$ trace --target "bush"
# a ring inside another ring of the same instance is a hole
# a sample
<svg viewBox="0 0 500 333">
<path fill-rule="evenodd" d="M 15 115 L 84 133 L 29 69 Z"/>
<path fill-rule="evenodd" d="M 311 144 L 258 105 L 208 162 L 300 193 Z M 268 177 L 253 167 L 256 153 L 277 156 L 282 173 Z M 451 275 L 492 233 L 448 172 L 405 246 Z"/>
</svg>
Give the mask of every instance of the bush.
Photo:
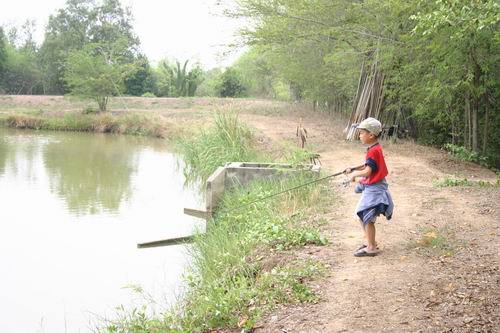
<svg viewBox="0 0 500 333">
<path fill-rule="evenodd" d="M 222 75 L 219 90 L 218 88 L 220 97 L 243 97 L 245 94 L 245 89 L 236 71 L 230 68 L 228 68 Z"/>
<path fill-rule="evenodd" d="M 464 147 L 448 143 L 443 146 L 444 150 L 448 151 L 448 153 L 463 161 L 470 161 L 487 167 L 491 167 L 487 157 L 483 156 L 476 152 L 468 150 Z"/>
</svg>

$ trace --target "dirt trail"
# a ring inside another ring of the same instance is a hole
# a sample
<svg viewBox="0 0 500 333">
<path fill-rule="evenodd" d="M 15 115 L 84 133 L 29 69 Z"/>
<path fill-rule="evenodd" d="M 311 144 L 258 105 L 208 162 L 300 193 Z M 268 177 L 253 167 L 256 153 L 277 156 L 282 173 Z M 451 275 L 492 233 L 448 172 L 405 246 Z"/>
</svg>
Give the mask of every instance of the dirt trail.
<svg viewBox="0 0 500 333">
<path fill-rule="evenodd" d="M 382 216 L 377 223 L 377 237 L 381 251 L 379 256 L 372 258 L 355 258 L 352 251 L 363 242 L 359 225 L 354 218 L 354 210 L 358 197 L 351 188 L 346 189 L 338 188 L 342 202 L 333 206 L 328 215 L 331 244 L 325 247 L 306 249 L 308 255 L 318 258 L 329 265 L 330 273 L 316 288 L 321 289 L 324 302 L 283 308 L 264 320 L 260 332 L 499 332 L 500 322 L 498 305 L 500 301 L 499 253 L 500 190 L 498 186 L 480 187 L 437 187 L 432 183 L 448 175 L 495 182 L 496 178 L 493 172 L 472 164 L 457 161 L 441 151 L 407 142 L 395 144 L 383 142 L 384 151 L 390 173 L 388 180 L 396 206 L 393 220 L 389 223 Z M 320 153 L 323 167 L 332 172 L 363 162 L 365 150 L 361 144 L 345 142 L 341 136 L 342 124 L 319 114 L 306 116 L 304 123 L 309 133 L 308 147 Z M 300 115 L 273 117 L 247 114 L 241 116 L 242 120 L 254 127 L 266 138 L 276 143 L 296 144 L 295 129 Z M 437 242 L 436 248 L 425 246 L 426 237 Z"/>
</svg>

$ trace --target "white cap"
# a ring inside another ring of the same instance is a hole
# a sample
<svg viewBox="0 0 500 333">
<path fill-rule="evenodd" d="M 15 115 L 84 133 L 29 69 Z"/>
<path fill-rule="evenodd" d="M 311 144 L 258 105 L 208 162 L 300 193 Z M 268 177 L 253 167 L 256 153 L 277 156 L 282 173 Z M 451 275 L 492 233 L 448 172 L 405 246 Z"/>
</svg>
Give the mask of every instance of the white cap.
<svg viewBox="0 0 500 333">
<path fill-rule="evenodd" d="M 359 129 L 364 129 L 368 131 L 377 136 L 382 132 L 382 125 L 377 119 L 370 117 L 362 121 L 357 127 Z"/>
</svg>

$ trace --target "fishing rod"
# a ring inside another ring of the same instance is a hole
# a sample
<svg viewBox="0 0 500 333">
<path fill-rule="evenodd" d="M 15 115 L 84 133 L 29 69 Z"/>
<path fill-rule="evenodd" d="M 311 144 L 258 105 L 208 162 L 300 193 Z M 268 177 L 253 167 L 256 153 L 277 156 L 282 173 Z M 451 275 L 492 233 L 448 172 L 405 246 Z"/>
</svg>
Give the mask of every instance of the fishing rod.
<svg viewBox="0 0 500 333">
<path fill-rule="evenodd" d="M 325 180 L 331 178 L 344 174 L 348 169 L 353 170 L 358 170 L 365 167 L 365 164 L 361 165 L 345 169 L 345 170 L 310 181 L 266 196 L 258 199 L 246 204 L 225 211 L 224 214 L 237 210 L 281 194 Z M 188 243 L 194 241 L 195 235 L 186 236 L 167 239 L 137 244 L 137 248 L 148 248 L 162 246 L 176 245 Z M 184 212 L 189 215 L 198 217 L 207 220 L 211 217 L 211 213 L 209 212 L 192 209 L 185 208 Z"/>
<path fill-rule="evenodd" d="M 307 186 L 311 184 L 315 183 L 344 174 L 348 169 L 353 170 L 358 170 L 365 167 L 365 164 L 361 165 L 359 165 L 354 167 L 348 168 L 342 171 L 310 181 L 303 184 L 298 185 L 294 187 L 283 190 L 272 194 L 258 199 L 246 204 L 230 209 L 225 211 L 226 213 L 241 209 L 248 206 L 256 203 L 270 198 L 293 190 Z"/>
</svg>

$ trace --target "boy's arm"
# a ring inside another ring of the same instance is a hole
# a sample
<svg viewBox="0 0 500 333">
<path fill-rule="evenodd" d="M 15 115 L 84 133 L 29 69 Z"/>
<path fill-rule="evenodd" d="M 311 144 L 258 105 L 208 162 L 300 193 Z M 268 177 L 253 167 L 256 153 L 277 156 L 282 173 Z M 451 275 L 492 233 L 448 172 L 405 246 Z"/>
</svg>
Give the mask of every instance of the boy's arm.
<svg viewBox="0 0 500 333">
<path fill-rule="evenodd" d="M 370 176 L 372 172 L 372 168 L 370 166 L 366 165 L 362 170 L 359 170 L 348 173 L 348 176 L 351 181 L 356 181 L 354 180 L 358 177 L 368 177 Z"/>
</svg>

